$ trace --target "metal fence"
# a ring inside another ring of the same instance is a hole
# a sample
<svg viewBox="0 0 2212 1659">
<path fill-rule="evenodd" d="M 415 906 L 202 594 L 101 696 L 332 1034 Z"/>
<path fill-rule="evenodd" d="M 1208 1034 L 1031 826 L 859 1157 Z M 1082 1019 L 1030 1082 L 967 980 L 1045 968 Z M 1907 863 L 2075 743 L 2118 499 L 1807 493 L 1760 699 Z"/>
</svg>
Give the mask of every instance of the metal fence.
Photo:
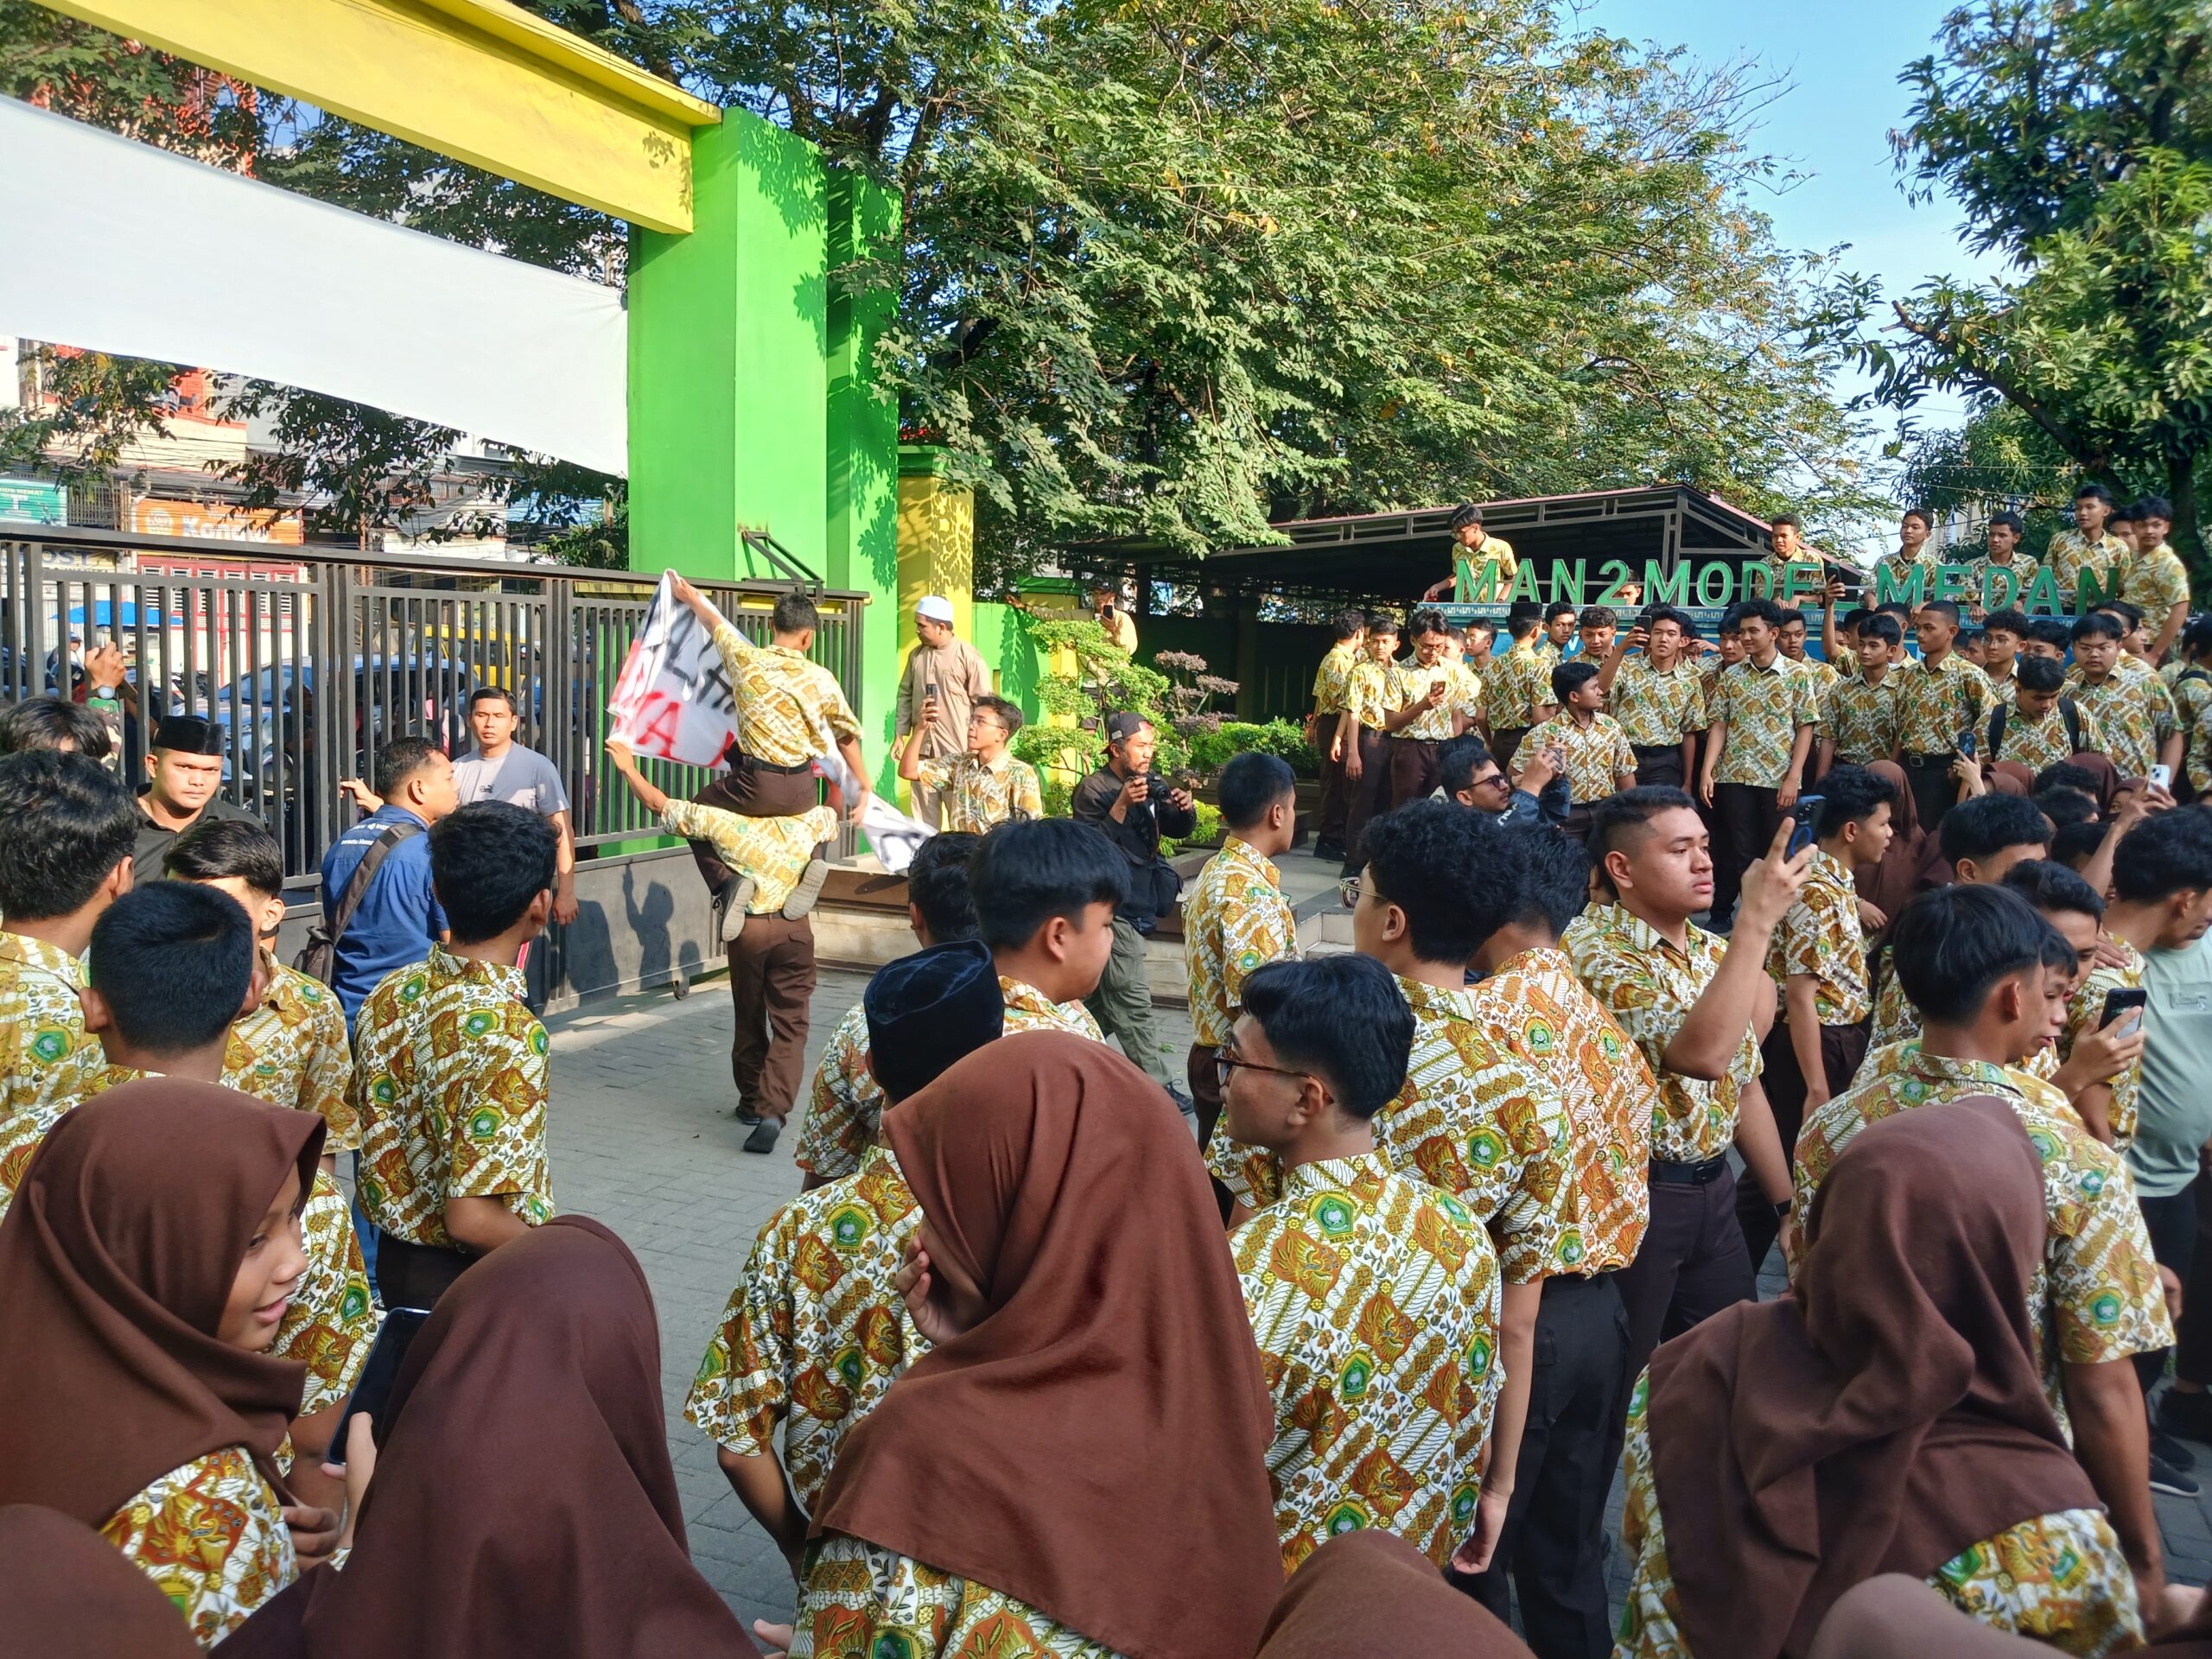
<svg viewBox="0 0 2212 1659">
<path fill-rule="evenodd" d="M 607 699 L 658 581 L 656 575 L 147 537 L 44 526 L 0 526 L 0 696 L 11 701 L 73 685 L 67 664 L 106 642 L 124 652 L 136 703 L 126 707 L 126 775 L 139 779 L 155 715 L 187 712 L 211 718 L 225 733 L 225 796 L 264 820 L 284 843 L 289 889 L 312 887 L 324 849 L 358 816 L 340 780 L 373 778 L 378 751 L 398 735 L 426 734 L 456 755 L 471 746 L 465 714 L 471 692 L 491 684 L 510 691 L 523 721 L 517 741 L 550 756 L 564 779 L 582 858 L 610 855 L 614 843 L 658 832 L 604 759 Z M 865 594 L 817 591 L 822 618 L 813 652 L 859 706 Z M 753 581 L 699 584 L 747 637 L 766 639 L 769 607 L 790 583 Z M 671 796 L 687 797 L 706 779 L 704 769 L 645 762 Z"/>
</svg>

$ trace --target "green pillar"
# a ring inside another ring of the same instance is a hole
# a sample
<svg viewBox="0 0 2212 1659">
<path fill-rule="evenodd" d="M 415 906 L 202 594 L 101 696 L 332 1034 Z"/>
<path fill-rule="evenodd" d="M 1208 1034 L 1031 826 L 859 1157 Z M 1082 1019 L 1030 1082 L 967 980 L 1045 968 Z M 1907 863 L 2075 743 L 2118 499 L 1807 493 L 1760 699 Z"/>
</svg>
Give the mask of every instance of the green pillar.
<svg viewBox="0 0 2212 1659">
<path fill-rule="evenodd" d="M 743 111 L 732 109 L 721 125 L 694 133 L 694 230 L 688 237 L 633 230 L 628 276 L 630 511 L 632 569 L 724 579 L 774 575 L 741 543 L 740 531 L 761 528 L 837 586 L 828 563 L 828 187 L 819 154 L 810 144 Z"/>
</svg>

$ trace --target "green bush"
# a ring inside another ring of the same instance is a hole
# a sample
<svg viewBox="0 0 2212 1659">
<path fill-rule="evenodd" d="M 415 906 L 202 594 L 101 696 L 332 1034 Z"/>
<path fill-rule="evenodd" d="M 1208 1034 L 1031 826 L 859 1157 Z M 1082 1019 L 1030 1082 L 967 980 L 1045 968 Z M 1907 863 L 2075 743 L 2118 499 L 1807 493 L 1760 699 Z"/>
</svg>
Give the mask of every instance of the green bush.
<svg viewBox="0 0 2212 1659">
<path fill-rule="evenodd" d="M 1306 740 L 1301 727 L 1279 718 L 1264 724 L 1224 721 L 1217 730 L 1194 732 L 1190 738 L 1190 757 L 1193 770 L 1210 779 L 1238 753 L 1256 751 L 1281 755 L 1300 776 L 1318 776 L 1318 752 Z"/>
<path fill-rule="evenodd" d="M 1168 855 L 1192 849 L 1218 846 L 1224 831 L 1218 806 L 1204 801 L 1196 801 L 1194 804 L 1196 824 L 1192 834 L 1176 842 L 1162 841 L 1163 852 Z"/>
</svg>

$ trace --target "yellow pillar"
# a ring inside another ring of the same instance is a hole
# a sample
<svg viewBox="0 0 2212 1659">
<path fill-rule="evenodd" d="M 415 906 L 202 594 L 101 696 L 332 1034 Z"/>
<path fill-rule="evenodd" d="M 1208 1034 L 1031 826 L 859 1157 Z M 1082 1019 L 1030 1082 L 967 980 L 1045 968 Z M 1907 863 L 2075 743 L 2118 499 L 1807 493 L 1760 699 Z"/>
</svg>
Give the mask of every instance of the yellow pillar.
<svg viewBox="0 0 2212 1659">
<path fill-rule="evenodd" d="M 901 445 L 899 453 L 897 566 L 899 610 L 899 637 L 903 649 L 916 640 L 914 607 L 920 598 L 934 593 L 948 599 L 954 608 L 956 634 L 972 641 L 974 497 L 972 486 L 949 480 L 946 453 L 934 446 Z"/>
</svg>

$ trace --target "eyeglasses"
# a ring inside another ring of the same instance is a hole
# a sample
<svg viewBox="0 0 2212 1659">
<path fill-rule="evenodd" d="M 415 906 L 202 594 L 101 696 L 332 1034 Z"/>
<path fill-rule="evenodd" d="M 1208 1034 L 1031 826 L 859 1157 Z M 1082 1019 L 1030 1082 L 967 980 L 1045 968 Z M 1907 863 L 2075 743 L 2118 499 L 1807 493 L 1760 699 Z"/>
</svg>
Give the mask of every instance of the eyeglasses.
<svg viewBox="0 0 2212 1659">
<path fill-rule="evenodd" d="M 1342 906 L 1347 909 L 1356 908 L 1362 893 L 1361 878 L 1356 875 L 1340 878 L 1338 883 L 1338 888 Z"/>
<path fill-rule="evenodd" d="M 1313 1076 L 1311 1072 L 1286 1067 L 1264 1065 L 1245 1060 L 1227 1052 L 1217 1053 L 1214 1063 L 1217 1070 L 1221 1088 L 1227 1090 L 1233 1071 L 1240 1068 L 1258 1072 L 1302 1078 Z"/>
<path fill-rule="evenodd" d="M 1510 787 L 1510 780 L 1502 771 L 1494 770 L 1487 773 L 1471 779 L 1469 788 L 1499 787 Z"/>
</svg>

